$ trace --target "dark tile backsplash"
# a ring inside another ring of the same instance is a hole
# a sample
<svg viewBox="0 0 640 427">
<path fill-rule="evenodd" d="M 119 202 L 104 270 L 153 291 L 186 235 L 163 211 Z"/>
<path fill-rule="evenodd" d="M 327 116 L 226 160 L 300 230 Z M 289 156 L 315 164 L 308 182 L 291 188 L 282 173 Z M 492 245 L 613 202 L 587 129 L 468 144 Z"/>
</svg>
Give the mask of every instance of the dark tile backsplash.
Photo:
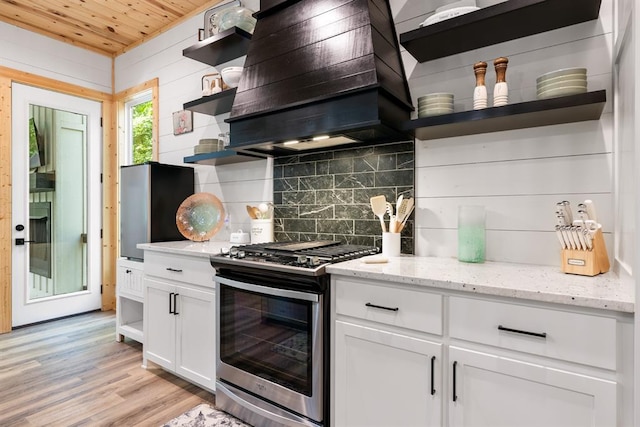
<svg viewBox="0 0 640 427">
<path fill-rule="evenodd" d="M 343 149 L 276 158 L 274 164 L 275 235 L 276 241 L 297 240 L 305 241 L 322 239 L 338 240 L 346 243 L 381 246 L 381 228 L 379 220 L 371 211 L 370 197 L 382 194 L 394 205 L 399 195 L 414 196 L 414 141 L 408 141 L 362 148 Z M 413 254 L 413 213 L 402 232 L 402 253 Z M 384 219 L 388 227 L 388 215 Z"/>
</svg>

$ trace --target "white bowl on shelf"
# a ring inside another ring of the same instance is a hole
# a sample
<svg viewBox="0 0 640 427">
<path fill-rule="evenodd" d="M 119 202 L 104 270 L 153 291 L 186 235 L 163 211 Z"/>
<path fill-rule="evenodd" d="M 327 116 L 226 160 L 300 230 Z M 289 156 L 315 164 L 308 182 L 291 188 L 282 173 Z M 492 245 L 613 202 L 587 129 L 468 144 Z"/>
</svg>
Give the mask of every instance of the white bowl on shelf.
<svg viewBox="0 0 640 427">
<path fill-rule="evenodd" d="M 541 75 L 536 78 L 536 83 L 541 83 L 553 78 L 562 77 L 566 76 L 571 75 L 585 76 L 586 79 L 587 69 L 585 68 L 566 68 L 552 71 Z"/>
<path fill-rule="evenodd" d="M 586 93 L 588 88 L 581 86 L 566 86 L 568 87 L 563 87 L 555 89 L 548 90 L 537 93 L 537 99 L 544 99 L 553 98 L 555 97 L 572 95 L 582 93 Z"/>
<path fill-rule="evenodd" d="M 561 82 L 550 84 L 541 85 L 537 87 L 537 93 L 545 92 L 545 91 L 564 88 L 567 87 L 582 87 L 586 89 L 588 85 L 586 81 L 576 80 L 569 80 L 565 82 Z"/>
<path fill-rule="evenodd" d="M 229 87 L 234 88 L 238 86 L 242 72 L 243 72 L 243 67 L 226 67 L 221 70 L 221 75 L 223 80 Z"/>
</svg>

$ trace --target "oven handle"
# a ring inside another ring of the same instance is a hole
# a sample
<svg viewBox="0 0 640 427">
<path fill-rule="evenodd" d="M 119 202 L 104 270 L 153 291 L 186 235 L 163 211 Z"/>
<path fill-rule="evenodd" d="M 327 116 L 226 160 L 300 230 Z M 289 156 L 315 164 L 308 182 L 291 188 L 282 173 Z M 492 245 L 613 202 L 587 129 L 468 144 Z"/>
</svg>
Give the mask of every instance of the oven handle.
<svg viewBox="0 0 640 427">
<path fill-rule="evenodd" d="M 235 288 L 254 292 L 269 295 L 294 299 L 315 302 L 319 302 L 319 297 L 317 294 L 270 287 L 252 284 L 229 279 L 223 277 L 215 276 L 215 282 Z"/>
</svg>

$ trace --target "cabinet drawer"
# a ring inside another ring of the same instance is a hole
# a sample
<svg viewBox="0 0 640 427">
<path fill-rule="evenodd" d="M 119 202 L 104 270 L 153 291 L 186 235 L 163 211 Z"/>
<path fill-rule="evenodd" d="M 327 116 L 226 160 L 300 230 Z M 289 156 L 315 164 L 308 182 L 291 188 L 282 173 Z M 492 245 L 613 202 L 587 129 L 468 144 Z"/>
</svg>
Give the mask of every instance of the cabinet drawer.
<svg viewBox="0 0 640 427">
<path fill-rule="evenodd" d="M 141 302 L 143 298 L 143 262 L 135 261 L 124 259 L 119 259 L 117 266 L 117 291 L 118 295 L 123 295 L 131 297 Z"/>
<path fill-rule="evenodd" d="M 169 279 L 175 281 L 180 281 L 196 285 L 214 288 L 215 287 L 213 279 L 215 272 L 207 257 L 192 257 L 173 254 L 145 251 L 144 270 L 146 275 Z"/>
<path fill-rule="evenodd" d="M 336 313 L 346 315 L 390 325 L 441 335 L 442 331 L 442 295 L 377 285 L 339 278 L 335 281 L 336 303 Z"/>
<path fill-rule="evenodd" d="M 457 297 L 450 297 L 450 334 L 452 338 L 457 338 L 538 355 L 610 369 L 616 369 L 616 319 L 557 310 Z"/>
</svg>

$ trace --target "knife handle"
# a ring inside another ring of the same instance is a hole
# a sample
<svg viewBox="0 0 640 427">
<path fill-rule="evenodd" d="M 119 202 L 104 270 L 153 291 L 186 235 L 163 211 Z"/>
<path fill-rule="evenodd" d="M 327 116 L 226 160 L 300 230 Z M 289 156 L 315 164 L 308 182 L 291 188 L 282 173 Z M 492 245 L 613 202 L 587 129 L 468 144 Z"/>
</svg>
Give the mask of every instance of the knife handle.
<svg viewBox="0 0 640 427">
<path fill-rule="evenodd" d="M 596 213 L 595 206 L 592 200 L 586 200 L 585 199 L 584 204 L 586 207 L 586 211 L 588 215 L 589 219 L 597 222 L 597 217 Z"/>
<path fill-rule="evenodd" d="M 557 225 L 555 229 L 557 237 L 560 243 L 562 249 L 568 249 L 561 230 L 559 225 Z"/>
</svg>

